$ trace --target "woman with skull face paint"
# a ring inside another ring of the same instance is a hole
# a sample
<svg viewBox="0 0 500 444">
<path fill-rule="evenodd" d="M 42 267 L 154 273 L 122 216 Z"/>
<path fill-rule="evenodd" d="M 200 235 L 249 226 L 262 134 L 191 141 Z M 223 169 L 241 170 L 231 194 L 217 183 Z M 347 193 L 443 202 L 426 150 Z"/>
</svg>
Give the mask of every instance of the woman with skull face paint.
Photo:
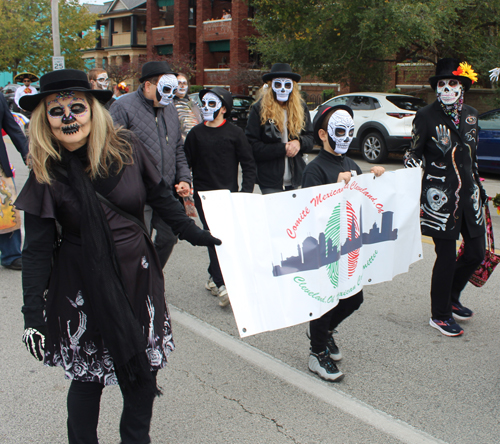
<svg viewBox="0 0 500 444">
<path fill-rule="evenodd" d="M 438 96 L 436 101 L 417 112 L 413 124 L 413 138 L 411 147 L 405 155 L 405 167 L 420 167 L 425 159 L 425 165 L 422 180 L 421 209 L 420 217 L 422 234 L 433 237 L 437 257 L 432 271 L 431 289 L 431 312 L 430 325 L 446 336 L 460 336 L 464 331 L 455 319 L 466 321 L 472 317 L 473 312 L 461 304 L 460 295 L 471 275 L 484 258 L 485 252 L 483 205 L 487 204 L 488 198 L 479 178 L 476 152 L 478 131 L 477 110 L 463 103 L 464 94 L 478 77 L 467 63 L 451 58 L 438 60 L 435 75 L 428 80 Z M 461 234 L 465 244 L 464 254 L 456 260 L 456 241 Z"/>
<path fill-rule="evenodd" d="M 160 392 L 156 386 L 156 372 L 166 365 L 169 353 L 174 349 L 169 313 L 165 303 L 162 268 L 143 222 L 144 206 L 146 202 L 183 238 L 195 245 L 213 245 L 221 242 L 194 224 L 162 179 L 148 152 L 130 131 L 115 128 L 111 117 L 102 106 L 111 96 L 111 91 L 92 90 L 84 72 L 70 69 L 51 72 L 41 77 L 41 93 L 20 99 L 22 105 L 33 112 L 29 149 L 33 170 L 15 204 L 25 212 L 25 242 L 23 252 L 23 284 L 25 328 L 23 341 L 32 355 L 49 366 L 64 366 L 66 378 L 72 380 L 68 394 L 68 436 L 70 444 L 97 443 L 97 427 L 102 389 L 108 385 L 120 385 L 124 401 L 120 430 L 122 443 L 149 443 L 149 429 L 154 397 Z M 62 229 L 57 255 L 53 258 L 53 247 L 57 237 L 56 222 Z"/>
<path fill-rule="evenodd" d="M 262 78 L 265 83 L 260 92 L 260 99 L 252 106 L 245 133 L 252 148 L 257 167 L 257 181 L 263 194 L 276 192 L 298 188 L 302 181 L 302 175 L 305 165 L 302 155 L 312 151 L 313 147 L 312 127 L 307 106 L 301 98 L 297 83 L 301 79 L 300 75 L 292 72 L 289 64 L 277 63 L 272 66 L 270 73 L 265 74 Z"/>
<path fill-rule="evenodd" d="M 345 105 L 340 105 L 333 107 L 326 105 L 319 109 L 314 119 L 314 136 L 316 143 L 323 147 L 317 157 L 306 166 L 303 175 L 302 188 L 341 182 L 348 183 L 352 177 L 363 173 L 356 163 L 345 155 L 353 138 L 354 130 L 353 111 Z M 338 305 L 318 319 L 311 321 L 307 332 L 311 346 L 309 360 L 309 369 L 324 379 L 332 382 L 342 380 L 344 376 L 337 366 L 335 362 L 342 360 L 342 354 L 336 344 L 333 335 L 338 325 L 360 307 L 363 301 L 363 290 L 345 299 L 340 299 Z M 373 166 L 370 171 L 378 177 L 384 173 L 385 169 L 380 166 Z"/>
</svg>

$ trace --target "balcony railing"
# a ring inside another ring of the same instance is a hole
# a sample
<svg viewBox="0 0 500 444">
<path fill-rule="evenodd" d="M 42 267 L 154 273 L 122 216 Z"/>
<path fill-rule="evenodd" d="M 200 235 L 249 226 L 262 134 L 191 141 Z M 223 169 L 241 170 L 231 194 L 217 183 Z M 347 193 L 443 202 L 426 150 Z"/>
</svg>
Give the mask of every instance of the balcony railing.
<svg viewBox="0 0 500 444">
<path fill-rule="evenodd" d="M 222 19 L 220 20 L 211 20 L 203 22 L 203 36 L 205 41 L 224 40 L 230 39 L 232 36 L 232 19 Z"/>
</svg>

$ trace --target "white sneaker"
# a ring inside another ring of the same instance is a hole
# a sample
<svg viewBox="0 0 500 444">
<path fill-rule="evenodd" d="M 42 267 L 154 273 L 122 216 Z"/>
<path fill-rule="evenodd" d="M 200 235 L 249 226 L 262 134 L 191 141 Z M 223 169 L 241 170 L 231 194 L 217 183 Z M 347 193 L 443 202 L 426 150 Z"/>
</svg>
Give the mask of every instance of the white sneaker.
<svg viewBox="0 0 500 444">
<path fill-rule="evenodd" d="M 228 305 L 229 305 L 230 301 L 228 295 L 227 289 L 226 289 L 225 285 L 221 285 L 218 290 L 219 306 L 224 307 Z"/>
<path fill-rule="evenodd" d="M 323 379 L 328 381 L 335 382 L 341 381 L 344 377 L 344 375 L 337 367 L 335 363 L 330 356 L 328 350 L 324 351 L 324 352 L 317 354 L 311 352 L 309 358 L 309 370 L 319 375 Z"/>
<path fill-rule="evenodd" d="M 212 293 L 212 295 L 217 296 L 218 296 L 218 290 L 216 285 L 214 282 L 212 277 L 210 277 L 206 283 L 205 286 L 206 289 Z"/>
</svg>

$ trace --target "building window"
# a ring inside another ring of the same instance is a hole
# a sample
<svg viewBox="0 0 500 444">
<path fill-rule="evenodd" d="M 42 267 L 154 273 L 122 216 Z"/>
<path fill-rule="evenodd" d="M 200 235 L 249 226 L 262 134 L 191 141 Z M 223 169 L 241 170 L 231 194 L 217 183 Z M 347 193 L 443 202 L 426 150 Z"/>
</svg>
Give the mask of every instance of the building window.
<svg viewBox="0 0 500 444">
<path fill-rule="evenodd" d="M 228 40 L 222 40 L 220 41 L 216 41 L 208 42 L 210 52 L 221 52 L 230 51 L 230 41 Z"/>
<path fill-rule="evenodd" d="M 170 26 L 174 25 L 174 6 L 172 5 L 170 6 L 163 6 L 160 10 L 160 26 Z"/>
<path fill-rule="evenodd" d="M 123 17 L 122 20 L 122 32 L 130 32 L 131 30 L 131 17 Z"/>
<path fill-rule="evenodd" d="M 189 0 L 189 15 L 188 24 L 191 25 L 196 25 L 196 0 Z"/>
<path fill-rule="evenodd" d="M 166 45 L 161 45 L 157 46 L 157 51 L 159 55 L 168 55 L 173 54 L 173 46 L 172 44 L 168 44 Z"/>
</svg>

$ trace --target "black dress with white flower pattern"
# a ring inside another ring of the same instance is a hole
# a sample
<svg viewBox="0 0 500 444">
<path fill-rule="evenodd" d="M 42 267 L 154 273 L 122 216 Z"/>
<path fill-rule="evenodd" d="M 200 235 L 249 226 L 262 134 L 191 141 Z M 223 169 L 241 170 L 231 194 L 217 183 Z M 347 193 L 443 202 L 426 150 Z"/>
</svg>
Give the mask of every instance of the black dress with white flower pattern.
<svg viewBox="0 0 500 444">
<path fill-rule="evenodd" d="M 56 220 L 62 227 L 63 239 L 53 266 L 46 272 L 33 271 L 23 276 L 25 304 L 23 308 L 26 326 L 33 320 L 42 299 L 45 303 L 45 313 L 48 330 L 44 360 L 47 366 L 63 366 L 67 378 L 87 382 L 97 382 L 106 385 L 117 384 L 113 361 L 102 339 L 90 301 L 85 292 L 85 279 L 92 279 L 82 260 L 80 229 L 80 204 L 64 177 L 57 177 L 50 185 L 40 184 L 32 172 L 15 205 L 25 211 L 30 223 L 40 224 L 40 232 L 47 232 L 47 225 L 55 226 Z M 151 240 L 138 225 L 103 205 L 104 210 L 113 236 L 127 294 L 136 317 L 142 326 L 147 345 L 146 351 L 152 370 L 158 370 L 166 365 L 169 354 L 174 348 L 170 318 L 165 299 L 163 273 Z M 150 195 L 160 184 L 161 178 L 147 152 L 141 144 L 134 141 L 134 164 L 125 167 L 119 175 L 108 179 L 100 179 L 101 184 L 94 184 L 96 189 L 118 207 L 142 221 L 145 202 L 151 204 Z M 50 261 L 53 239 L 37 239 L 36 234 L 26 233 L 30 243 L 30 253 L 23 257 L 23 267 L 27 270 L 41 270 L 40 264 Z M 172 223 L 187 224 L 178 210 L 178 202 L 172 195 L 172 201 L 155 199 L 153 209 L 161 205 L 164 214 L 172 214 Z M 41 288 L 49 282 L 45 297 L 37 291 L 30 294 L 29 288 Z M 37 243 L 50 246 L 49 252 L 34 248 Z"/>
</svg>

